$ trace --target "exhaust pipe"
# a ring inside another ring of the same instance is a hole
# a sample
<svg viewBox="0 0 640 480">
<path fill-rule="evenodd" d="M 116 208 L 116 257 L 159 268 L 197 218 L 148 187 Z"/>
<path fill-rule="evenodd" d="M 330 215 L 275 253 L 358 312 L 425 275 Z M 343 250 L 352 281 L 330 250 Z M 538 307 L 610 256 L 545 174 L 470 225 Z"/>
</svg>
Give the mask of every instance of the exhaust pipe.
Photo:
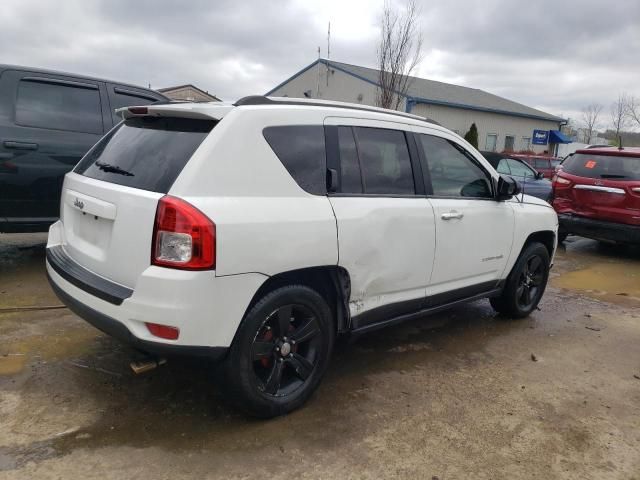
<svg viewBox="0 0 640 480">
<path fill-rule="evenodd" d="M 133 372 L 137 375 L 153 370 L 162 365 L 165 365 L 168 361 L 164 358 L 158 358 L 148 357 L 138 361 L 134 361 L 129 364 Z"/>
</svg>

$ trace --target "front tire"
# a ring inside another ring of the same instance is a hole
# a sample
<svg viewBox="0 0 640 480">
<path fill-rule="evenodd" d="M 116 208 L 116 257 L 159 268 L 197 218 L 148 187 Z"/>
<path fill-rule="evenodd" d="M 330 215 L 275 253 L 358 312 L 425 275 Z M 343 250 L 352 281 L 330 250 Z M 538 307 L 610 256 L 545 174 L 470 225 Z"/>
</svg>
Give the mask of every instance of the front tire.
<svg viewBox="0 0 640 480">
<path fill-rule="evenodd" d="M 334 331 L 331 310 L 321 295 L 311 288 L 299 284 L 279 288 L 265 295 L 249 310 L 242 322 L 224 365 L 225 383 L 230 399 L 234 404 L 250 415 L 262 418 L 269 418 L 288 413 L 304 404 L 318 386 L 327 368 L 334 343 Z"/>
<path fill-rule="evenodd" d="M 525 247 L 507 279 L 504 290 L 500 297 L 490 299 L 492 307 L 500 313 L 513 318 L 522 318 L 528 316 L 537 306 L 542 297 L 548 281 L 550 261 L 549 253 L 546 247 L 538 242 L 533 242 Z"/>
</svg>

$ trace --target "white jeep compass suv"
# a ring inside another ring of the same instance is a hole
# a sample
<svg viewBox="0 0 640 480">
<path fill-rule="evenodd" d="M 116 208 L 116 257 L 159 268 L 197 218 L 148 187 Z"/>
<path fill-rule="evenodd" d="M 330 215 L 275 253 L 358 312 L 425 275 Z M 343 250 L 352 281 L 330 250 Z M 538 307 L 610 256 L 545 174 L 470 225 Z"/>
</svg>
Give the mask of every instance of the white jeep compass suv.
<svg viewBox="0 0 640 480">
<path fill-rule="evenodd" d="M 545 202 L 519 193 L 513 178 L 500 176 L 472 146 L 451 131 L 417 116 L 357 105 L 253 96 L 231 104 L 166 104 L 122 109 L 124 120 L 103 137 L 65 178 L 61 202 L 61 219 L 50 228 L 46 259 L 51 286 L 66 305 L 97 328 L 146 352 L 199 354 L 222 362 L 223 384 L 236 403 L 251 414 L 270 418 L 301 406 L 318 385 L 327 367 L 336 335 L 372 331 L 465 301 L 489 297 L 494 308 L 510 317 L 524 317 L 535 309 L 543 294 L 556 245 L 558 221 L 553 209 Z"/>
</svg>

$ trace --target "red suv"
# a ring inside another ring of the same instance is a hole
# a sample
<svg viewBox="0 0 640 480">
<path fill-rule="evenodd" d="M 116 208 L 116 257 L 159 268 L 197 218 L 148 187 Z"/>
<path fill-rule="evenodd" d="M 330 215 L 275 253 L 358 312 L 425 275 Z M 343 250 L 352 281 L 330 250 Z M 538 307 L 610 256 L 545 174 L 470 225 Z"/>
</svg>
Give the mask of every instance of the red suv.
<svg viewBox="0 0 640 480">
<path fill-rule="evenodd" d="M 553 205 L 558 215 L 560 224 L 559 241 L 564 240 L 569 233 L 599 240 L 621 243 L 640 244 L 640 148 L 634 147 L 620 149 L 615 146 L 578 150 L 562 163 L 562 167 L 553 178 Z"/>
</svg>

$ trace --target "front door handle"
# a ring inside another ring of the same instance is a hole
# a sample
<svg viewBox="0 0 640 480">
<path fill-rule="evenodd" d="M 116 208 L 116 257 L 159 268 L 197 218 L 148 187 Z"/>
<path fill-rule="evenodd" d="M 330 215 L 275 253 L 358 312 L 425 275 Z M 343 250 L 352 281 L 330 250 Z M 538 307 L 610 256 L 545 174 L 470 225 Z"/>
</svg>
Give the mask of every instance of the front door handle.
<svg viewBox="0 0 640 480">
<path fill-rule="evenodd" d="M 38 150 L 38 143 L 32 143 L 16 141 L 8 141 L 8 140 L 3 142 L 3 146 L 8 149 L 27 150 Z"/>
<path fill-rule="evenodd" d="M 454 210 L 447 213 L 443 213 L 440 217 L 444 220 L 461 219 L 464 217 L 464 214 Z"/>
</svg>

